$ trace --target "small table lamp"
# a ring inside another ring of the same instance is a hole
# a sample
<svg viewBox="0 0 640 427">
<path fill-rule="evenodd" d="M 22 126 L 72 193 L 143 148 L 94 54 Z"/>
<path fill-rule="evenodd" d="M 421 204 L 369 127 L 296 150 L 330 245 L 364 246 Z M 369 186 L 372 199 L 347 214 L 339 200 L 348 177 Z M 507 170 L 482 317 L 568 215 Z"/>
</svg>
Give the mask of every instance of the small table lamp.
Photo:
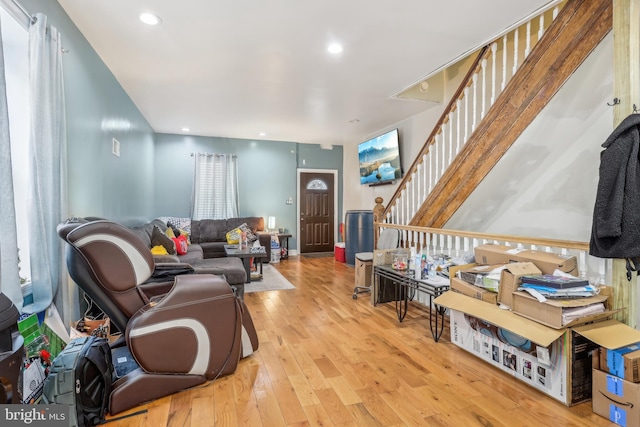
<svg viewBox="0 0 640 427">
<path fill-rule="evenodd" d="M 276 225 L 276 220 L 275 216 L 269 216 L 268 218 L 268 222 L 267 227 L 268 231 L 275 231 Z"/>
</svg>

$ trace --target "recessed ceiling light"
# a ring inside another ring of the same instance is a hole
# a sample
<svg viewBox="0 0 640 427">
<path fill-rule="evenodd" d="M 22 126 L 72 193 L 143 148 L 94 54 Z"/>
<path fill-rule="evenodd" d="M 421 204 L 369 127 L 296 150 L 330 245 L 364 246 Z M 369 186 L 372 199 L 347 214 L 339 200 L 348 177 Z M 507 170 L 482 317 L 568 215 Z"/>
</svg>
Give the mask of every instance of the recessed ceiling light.
<svg viewBox="0 0 640 427">
<path fill-rule="evenodd" d="M 260 131 L 259 136 L 266 136 L 266 133 L 265 132 L 261 132 Z"/>
<path fill-rule="evenodd" d="M 333 54 L 337 54 L 342 52 L 343 51 L 343 47 L 341 44 L 337 43 L 331 43 L 327 48 L 328 52 Z"/>
<path fill-rule="evenodd" d="M 158 16 L 151 13 L 144 13 L 140 14 L 139 19 L 144 23 L 148 25 L 157 25 L 161 23 L 162 22 L 160 18 Z"/>
<path fill-rule="evenodd" d="M 182 130 L 184 132 L 189 132 L 190 130 L 191 129 L 187 127 L 183 127 Z"/>
</svg>

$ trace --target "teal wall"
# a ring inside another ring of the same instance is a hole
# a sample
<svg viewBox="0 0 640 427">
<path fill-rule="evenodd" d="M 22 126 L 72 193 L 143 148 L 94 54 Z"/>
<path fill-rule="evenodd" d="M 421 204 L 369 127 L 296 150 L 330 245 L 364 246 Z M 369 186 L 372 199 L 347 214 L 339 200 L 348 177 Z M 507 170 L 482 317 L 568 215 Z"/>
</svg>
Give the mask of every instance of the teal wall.
<svg viewBox="0 0 640 427">
<path fill-rule="evenodd" d="M 275 215 L 278 228 L 284 228 L 293 236 L 289 243 L 291 249 L 297 248 L 297 168 L 316 169 L 334 169 L 338 171 L 338 180 L 339 218 L 341 217 L 342 183 L 342 147 L 338 146 L 331 150 L 322 150 L 319 145 L 277 141 L 262 141 L 213 137 L 190 136 L 169 134 L 156 134 L 155 160 L 156 168 L 155 179 L 155 201 L 154 216 L 189 216 L 193 175 L 193 160 L 191 153 L 202 152 L 206 153 L 233 154 L 238 155 L 240 216 L 261 216 L 265 218 Z M 287 198 L 292 198 L 294 204 L 286 205 Z"/>
<path fill-rule="evenodd" d="M 136 224 L 160 216 L 189 216 L 193 165 L 190 153 L 195 152 L 237 153 L 239 160 L 240 216 L 276 216 L 278 228 L 285 228 L 294 235 L 290 242 L 290 248 L 297 248 L 297 168 L 338 170 L 338 218 L 342 218 L 342 175 L 343 153 L 341 145 L 327 151 L 315 144 L 162 134 L 156 134 L 108 69 L 56 1 L 48 0 L 21 0 L 21 4 L 32 14 L 43 13 L 48 17 L 48 23 L 60 30 L 64 48 L 69 51 L 63 55 L 65 85 L 68 151 L 69 212 L 71 216 L 99 216 L 128 224 Z M 113 137 L 121 143 L 121 154 L 118 158 L 111 153 Z M 295 202 L 291 205 L 285 204 L 288 197 Z"/>
<path fill-rule="evenodd" d="M 114 77 L 56 1 L 46 0 L 19 0 L 31 14 L 42 13 L 47 16 L 49 24 L 57 28 L 61 35 L 63 46 L 68 52 L 63 55 L 68 151 L 69 213 L 73 216 L 99 216 L 127 223 L 150 217 L 153 208 L 154 186 L 153 178 L 154 134 L 150 126 Z M 121 157 L 111 154 L 113 137 L 121 143 Z"/>
</svg>

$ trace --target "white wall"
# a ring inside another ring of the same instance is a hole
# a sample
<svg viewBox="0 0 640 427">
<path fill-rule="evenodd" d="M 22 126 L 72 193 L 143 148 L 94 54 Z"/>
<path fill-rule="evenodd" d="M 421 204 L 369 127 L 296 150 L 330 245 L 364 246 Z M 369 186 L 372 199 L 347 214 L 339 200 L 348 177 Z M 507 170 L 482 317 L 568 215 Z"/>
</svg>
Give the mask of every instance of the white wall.
<svg viewBox="0 0 640 427">
<path fill-rule="evenodd" d="M 400 183 L 400 179 L 394 184 L 369 187 L 360 183 L 357 147 L 358 143 L 397 127 L 399 131 L 400 149 L 402 168 L 406 172 L 423 146 L 438 120 L 445 106 L 441 105 L 367 136 L 360 141 L 352 141 L 351 145 L 344 144 L 344 188 L 344 210 L 374 209 L 376 197 L 383 197 L 385 206 L 392 196 Z"/>
<path fill-rule="evenodd" d="M 585 241 L 589 240 L 593 207 L 598 176 L 600 146 L 612 131 L 613 110 L 605 104 L 613 99 L 613 72 L 612 65 L 613 37 L 610 33 L 594 51 L 516 142 L 446 225 L 446 228 L 494 233 Z M 383 197 L 386 203 L 397 189 L 397 184 L 377 187 L 360 186 L 358 176 L 357 141 L 353 141 L 353 146 L 344 146 L 344 191 L 345 209 L 371 209 L 377 196 Z M 409 167 L 444 109 L 444 105 L 398 123 L 401 137 L 403 167 Z"/>
</svg>

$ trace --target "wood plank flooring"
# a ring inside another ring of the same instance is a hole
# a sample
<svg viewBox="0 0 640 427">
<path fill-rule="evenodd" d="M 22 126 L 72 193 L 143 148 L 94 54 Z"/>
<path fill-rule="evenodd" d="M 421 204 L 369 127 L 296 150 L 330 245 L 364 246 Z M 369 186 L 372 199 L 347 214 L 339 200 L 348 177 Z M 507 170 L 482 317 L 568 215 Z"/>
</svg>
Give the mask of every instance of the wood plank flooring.
<svg viewBox="0 0 640 427">
<path fill-rule="evenodd" d="M 608 420 L 593 413 L 589 402 L 569 408 L 514 379 L 509 375 L 474 357 L 450 343 L 448 328 L 438 343 L 434 342 L 428 329 L 428 310 L 414 302 L 404 321 L 399 324 L 392 303 L 372 307 L 366 294 L 353 301 L 354 268 L 327 258 L 291 257 L 274 266 L 297 287 L 293 290 L 252 293 L 245 296 L 260 338 L 260 348 L 255 354 L 241 361 L 235 373 L 205 385 L 162 398 L 115 416 L 120 416 L 147 408 L 147 413 L 112 422 L 109 426 L 179 426 L 183 427 L 230 426 L 505 426 L 513 427 L 614 426 Z"/>
</svg>

